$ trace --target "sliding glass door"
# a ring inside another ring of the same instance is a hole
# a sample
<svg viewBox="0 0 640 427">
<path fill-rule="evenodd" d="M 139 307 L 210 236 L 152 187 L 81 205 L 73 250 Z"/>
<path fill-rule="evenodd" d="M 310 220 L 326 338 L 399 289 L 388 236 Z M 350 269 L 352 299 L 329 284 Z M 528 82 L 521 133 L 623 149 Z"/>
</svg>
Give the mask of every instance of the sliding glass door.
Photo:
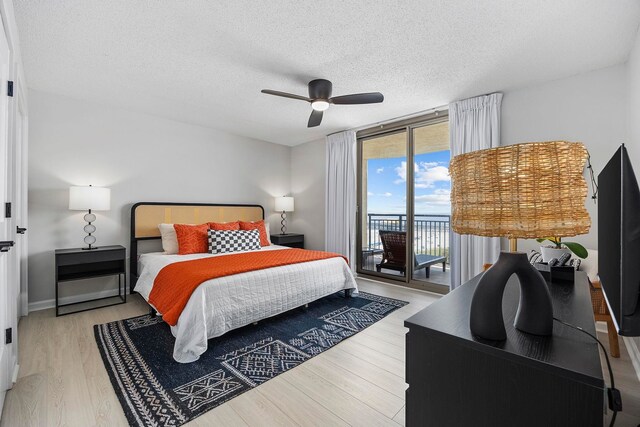
<svg viewBox="0 0 640 427">
<path fill-rule="evenodd" d="M 448 169 L 450 159 L 448 117 L 441 113 L 386 126 L 381 129 L 363 131 L 358 138 L 359 171 L 358 182 L 359 199 L 358 214 L 358 242 L 361 249 L 359 253 L 358 272 L 411 286 L 444 293 L 448 291 L 450 282 L 449 235 L 450 209 L 450 181 Z"/>
<path fill-rule="evenodd" d="M 396 277 L 406 277 L 406 243 L 402 243 L 400 233 L 406 231 L 407 205 L 406 185 L 398 185 L 403 165 L 406 171 L 407 151 L 407 131 L 403 129 L 360 140 L 360 172 L 361 192 L 359 209 L 361 237 L 360 243 L 361 251 L 360 269 L 364 272 L 374 272 Z M 387 257 L 383 260 L 383 254 L 386 249 Z"/>
<path fill-rule="evenodd" d="M 450 155 L 448 118 L 444 117 L 410 129 L 412 133 L 413 180 L 410 184 L 413 202 L 413 234 L 412 238 L 413 244 L 414 266 L 411 278 L 416 281 L 449 287 L 450 283 L 449 235 L 450 213 L 450 186 L 449 167 Z"/>
</svg>

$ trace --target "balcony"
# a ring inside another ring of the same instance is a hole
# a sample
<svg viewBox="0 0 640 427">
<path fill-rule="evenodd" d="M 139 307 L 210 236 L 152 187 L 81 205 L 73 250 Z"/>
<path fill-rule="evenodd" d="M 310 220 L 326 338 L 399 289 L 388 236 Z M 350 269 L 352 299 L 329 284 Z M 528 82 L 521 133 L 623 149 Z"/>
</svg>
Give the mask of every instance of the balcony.
<svg viewBox="0 0 640 427">
<path fill-rule="evenodd" d="M 414 253 L 439 256 L 445 256 L 445 267 L 441 262 L 430 267 L 430 274 L 427 279 L 425 270 L 415 271 L 413 279 L 449 286 L 450 282 L 449 238 L 450 222 L 450 215 L 424 214 L 415 216 L 413 232 L 413 243 Z M 379 230 L 400 231 L 406 231 L 407 223 L 406 214 L 388 214 L 368 213 L 367 217 L 366 230 L 363 234 L 362 265 L 363 270 L 376 271 L 376 265 L 382 261 L 382 245 L 379 234 Z M 383 272 L 393 275 L 403 275 L 398 272 L 390 270 L 383 270 Z"/>
</svg>

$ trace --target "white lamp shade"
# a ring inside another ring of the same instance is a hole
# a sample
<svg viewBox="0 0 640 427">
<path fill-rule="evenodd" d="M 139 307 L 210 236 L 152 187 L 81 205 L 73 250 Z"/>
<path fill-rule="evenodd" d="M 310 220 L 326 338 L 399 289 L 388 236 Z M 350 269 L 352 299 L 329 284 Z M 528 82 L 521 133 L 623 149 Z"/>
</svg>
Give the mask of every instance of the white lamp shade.
<svg viewBox="0 0 640 427">
<path fill-rule="evenodd" d="M 110 189 L 108 188 L 88 186 L 75 186 L 69 188 L 69 210 L 88 210 L 105 211 L 110 209 Z"/>
<path fill-rule="evenodd" d="M 277 197 L 275 200 L 275 211 L 280 212 L 284 211 L 287 212 L 293 212 L 294 210 L 294 198 L 292 197 L 288 197 L 284 196 L 286 197 Z"/>
</svg>

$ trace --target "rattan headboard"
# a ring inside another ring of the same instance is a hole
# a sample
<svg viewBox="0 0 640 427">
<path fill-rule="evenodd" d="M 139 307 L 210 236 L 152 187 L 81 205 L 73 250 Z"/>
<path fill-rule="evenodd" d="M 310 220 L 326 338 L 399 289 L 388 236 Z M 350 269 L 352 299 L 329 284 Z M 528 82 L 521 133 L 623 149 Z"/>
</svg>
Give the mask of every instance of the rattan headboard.
<svg viewBox="0 0 640 427">
<path fill-rule="evenodd" d="M 137 277 L 138 240 L 160 239 L 159 224 L 166 223 L 199 224 L 210 222 L 227 222 L 239 220 L 246 221 L 253 221 L 264 219 L 264 208 L 259 205 L 190 203 L 148 202 L 140 202 L 133 205 L 131 209 L 130 252 L 130 288 L 132 293 Z"/>
</svg>

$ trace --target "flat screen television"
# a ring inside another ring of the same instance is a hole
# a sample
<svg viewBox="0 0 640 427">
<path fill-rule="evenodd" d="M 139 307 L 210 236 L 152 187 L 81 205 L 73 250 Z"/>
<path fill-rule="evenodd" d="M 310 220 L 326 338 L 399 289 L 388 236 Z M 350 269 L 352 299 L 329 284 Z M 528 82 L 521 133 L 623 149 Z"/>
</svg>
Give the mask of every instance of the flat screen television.
<svg viewBox="0 0 640 427">
<path fill-rule="evenodd" d="M 626 149 L 623 144 L 616 152 L 598 176 L 598 271 L 608 306 L 619 334 L 625 336 L 640 336 L 640 190 Z"/>
</svg>

